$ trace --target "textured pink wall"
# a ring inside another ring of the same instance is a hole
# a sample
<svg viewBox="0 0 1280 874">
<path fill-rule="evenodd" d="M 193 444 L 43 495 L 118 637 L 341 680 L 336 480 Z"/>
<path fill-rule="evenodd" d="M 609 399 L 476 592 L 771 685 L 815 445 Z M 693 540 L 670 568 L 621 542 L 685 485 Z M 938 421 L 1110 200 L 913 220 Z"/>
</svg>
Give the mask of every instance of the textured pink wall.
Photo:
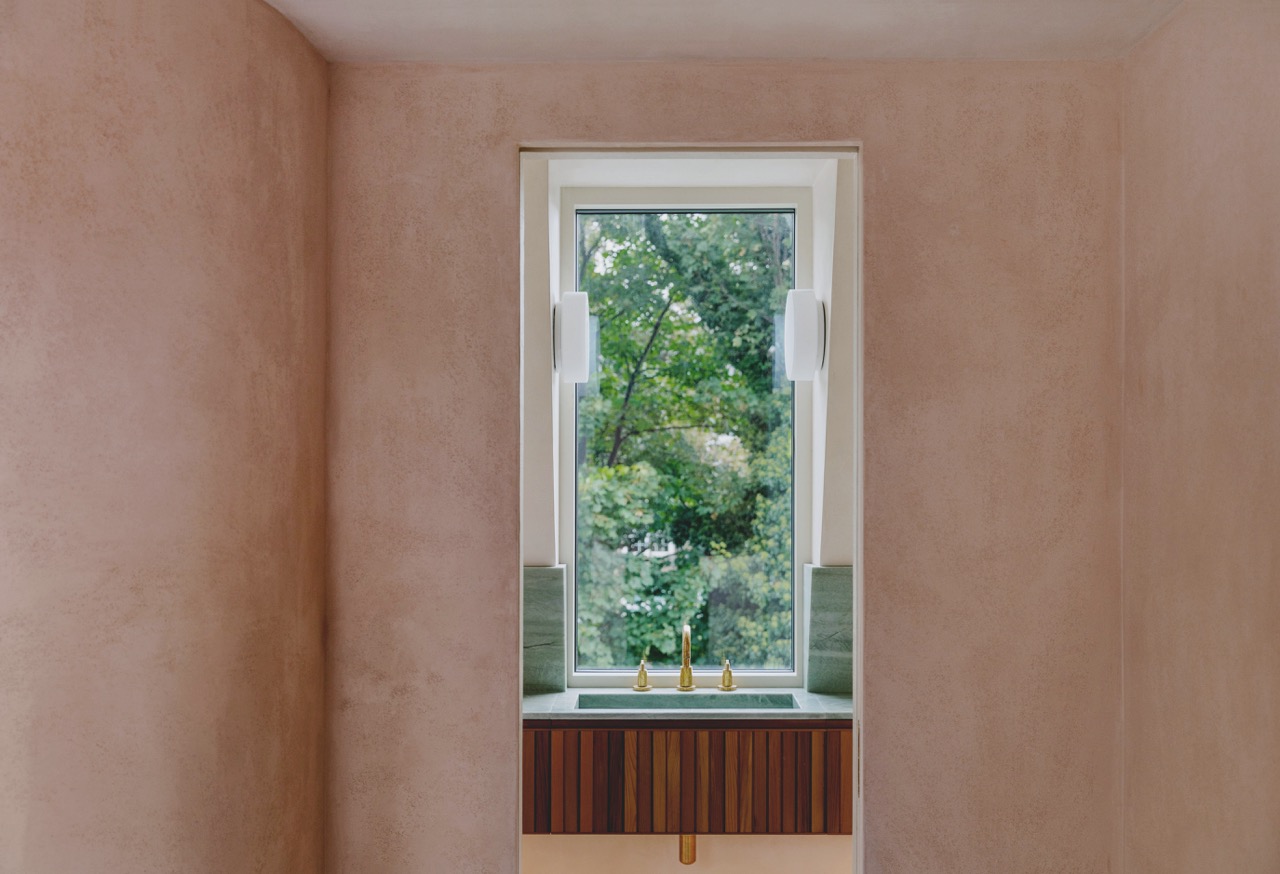
<svg viewBox="0 0 1280 874">
<path fill-rule="evenodd" d="M 866 770 L 870 872 L 1108 872 L 1119 864 L 1120 64 L 913 63 L 576 65 L 461 68 L 409 65 L 335 67 L 332 86 L 332 235 L 331 576 L 329 859 L 332 872 L 515 872 L 517 863 L 519 254 L 518 145 L 531 143 L 798 142 L 860 139 L 866 146 Z"/>
<path fill-rule="evenodd" d="M 1124 581 L 1125 627 L 1125 832 L 1128 874 L 1223 872 L 1265 874 L 1280 871 L 1280 345 L 1280 91 L 1280 6 L 1272 0 L 1193 0 L 1136 49 L 1126 64 L 1126 292 Z"/>
<path fill-rule="evenodd" d="M 196 3 L 161 0 L 12 0 L 0 4 L 0 534 L 0 870 L 6 874 L 293 873 L 320 871 L 323 776 L 324 433 L 327 73 L 325 63 L 281 17 L 254 0 Z"/>
</svg>

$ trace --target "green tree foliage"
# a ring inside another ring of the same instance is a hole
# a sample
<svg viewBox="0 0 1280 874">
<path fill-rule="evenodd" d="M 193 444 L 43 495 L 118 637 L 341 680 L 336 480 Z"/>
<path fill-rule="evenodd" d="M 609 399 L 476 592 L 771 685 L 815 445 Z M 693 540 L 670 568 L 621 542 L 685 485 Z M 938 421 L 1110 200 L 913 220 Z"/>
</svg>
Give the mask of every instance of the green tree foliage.
<svg viewBox="0 0 1280 874">
<path fill-rule="evenodd" d="M 631 667 L 644 657 L 656 666 L 678 665 L 681 625 L 692 626 L 694 664 L 711 666 L 728 656 L 739 667 L 786 668 L 792 664 L 791 384 L 778 376 L 774 323 L 792 283 L 793 219 L 789 213 L 625 214 L 580 215 L 578 253 L 579 289 L 588 292 L 599 329 L 599 361 L 591 383 L 579 389 L 577 602 L 579 666 L 589 668 Z"/>
</svg>

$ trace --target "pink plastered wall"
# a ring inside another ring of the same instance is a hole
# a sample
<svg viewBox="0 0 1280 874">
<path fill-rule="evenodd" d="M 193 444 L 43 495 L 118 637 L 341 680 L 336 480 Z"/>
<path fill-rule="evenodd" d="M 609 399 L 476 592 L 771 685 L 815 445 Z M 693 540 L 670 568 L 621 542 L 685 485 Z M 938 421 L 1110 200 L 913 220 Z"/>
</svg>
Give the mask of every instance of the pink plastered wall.
<svg viewBox="0 0 1280 874">
<path fill-rule="evenodd" d="M 321 743 L 329 725 L 329 871 L 515 872 L 518 855 L 518 145 L 862 141 L 866 176 L 867 849 L 870 872 L 1260 872 L 1278 868 L 1280 613 L 1276 565 L 1280 207 L 1274 82 L 1280 79 L 1280 21 L 1270 0 L 1192 0 L 1121 64 L 999 62 L 338 67 L 334 73 L 332 175 L 326 169 L 326 65 L 289 25 L 257 2 L 17 2 L 4 6 L 0 46 L 0 872 L 320 871 L 324 809 Z M 333 590 L 325 601 L 325 439 L 329 439 Z M 577 856 L 547 837 L 526 861 L 560 869 Z M 325 358 L 326 253 L 333 257 L 333 351 Z M 326 602 L 333 611 L 325 707 L 321 632 Z M 332 363 L 333 401 L 324 435 L 326 359 Z M 581 856 L 626 852 L 601 843 Z"/>
<path fill-rule="evenodd" d="M 1170 20 L 1138 46 L 1125 63 L 1125 202 L 1124 645 L 1124 807 L 1127 874 L 1264 873 L 1280 871 L 1280 160 L 1276 156 L 1280 135 L 1280 6 L 1270 0 L 1189 0 Z"/>
<path fill-rule="evenodd" d="M 6 874 L 139 874 L 143 872 L 311 874 L 322 861 L 326 243 L 327 65 L 287 22 L 256 0 L 196 3 L 161 0 L 19 0 L 0 4 L 0 868 Z"/>
<path fill-rule="evenodd" d="M 1108 63 L 933 62 L 775 64 L 693 63 L 474 67 L 336 66 L 331 105 L 332 399 L 329 421 L 331 522 L 329 869 L 334 872 L 516 872 L 518 851 L 519 587 L 519 146 L 523 144 L 800 143 L 859 140 L 864 146 L 866 263 L 866 784 L 868 869 L 872 872 L 1104 872 L 1119 868 L 1120 540 L 1121 64 Z"/>
</svg>

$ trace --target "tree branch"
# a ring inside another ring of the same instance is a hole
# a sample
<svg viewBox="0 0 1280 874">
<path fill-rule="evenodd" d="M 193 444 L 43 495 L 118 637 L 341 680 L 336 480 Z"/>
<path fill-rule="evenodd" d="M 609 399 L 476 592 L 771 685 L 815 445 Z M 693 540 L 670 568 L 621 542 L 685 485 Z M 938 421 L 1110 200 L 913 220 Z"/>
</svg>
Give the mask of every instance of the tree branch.
<svg viewBox="0 0 1280 874">
<path fill-rule="evenodd" d="M 603 238 L 603 234 L 597 233 L 596 237 L 589 247 L 585 246 L 586 240 L 580 254 L 578 265 L 578 273 L 575 278 L 576 287 L 581 288 L 583 278 L 585 274 L 587 265 L 598 249 Z"/>
<path fill-rule="evenodd" d="M 625 440 L 624 425 L 634 388 L 646 360 L 655 342 L 665 316 L 669 312 L 674 301 L 674 295 L 668 294 L 667 300 L 654 323 L 645 346 L 631 371 L 621 406 L 619 416 L 614 430 L 612 446 L 606 465 L 611 467 L 615 465 L 622 445 Z"/>
</svg>

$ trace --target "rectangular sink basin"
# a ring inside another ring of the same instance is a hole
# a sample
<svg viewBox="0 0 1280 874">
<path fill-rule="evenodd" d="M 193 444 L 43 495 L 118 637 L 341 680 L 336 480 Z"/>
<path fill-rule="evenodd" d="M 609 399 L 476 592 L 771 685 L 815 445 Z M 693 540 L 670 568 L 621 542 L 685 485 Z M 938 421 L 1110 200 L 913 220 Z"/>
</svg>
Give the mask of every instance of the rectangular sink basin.
<svg viewBox="0 0 1280 874">
<path fill-rule="evenodd" d="M 654 692 L 642 693 L 633 692 L 611 694 L 581 693 L 578 698 L 577 709 L 616 710 L 762 710 L 796 709 L 795 698 L 789 693 L 763 693 L 741 692 L 717 693 L 662 693 Z"/>
</svg>

